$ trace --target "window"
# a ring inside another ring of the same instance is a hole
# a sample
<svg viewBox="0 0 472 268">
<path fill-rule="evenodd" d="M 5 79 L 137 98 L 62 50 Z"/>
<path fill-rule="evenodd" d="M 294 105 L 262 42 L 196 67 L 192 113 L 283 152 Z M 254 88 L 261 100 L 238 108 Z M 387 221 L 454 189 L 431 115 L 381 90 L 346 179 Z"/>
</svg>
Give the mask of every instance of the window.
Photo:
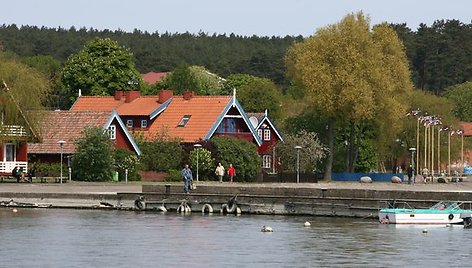
<svg viewBox="0 0 472 268">
<path fill-rule="evenodd" d="M 266 141 L 270 141 L 270 135 L 271 137 L 270 129 L 264 129 L 264 140 Z"/>
<path fill-rule="evenodd" d="M 114 125 L 110 125 L 108 129 L 108 132 L 111 140 L 115 140 L 116 138 L 116 126 Z"/>
<path fill-rule="evenodd" d="M 130 128 L 134 127 L 133 126 L 133 120 L 129 119 L 128 119 L 126 123 L 126 126 Z"/>
<path fill-rule="evenodd" d="M 5 144 L 5 150 L 4 161 L 13 162 L 17 161 L 16 160 L 16 146 L 13 144 Z"/>
<path fill-rule="evenodd" d="M 177 126 L 180 127 L 184 127 L 187 123 L 189 120 L 191 116 L 192 115 L 184 115 L 182 119 L 180 121 Z"/>
<path fill-rule="evenodd" d="M 147 120 L 141 120 L 141 128 L 147 128 Z"/>
<path fill-rule="evenodd" d="M 262 168 L 271 168 L 272 164 L 272 156 L 270 155 L 263 155 L 262 158 Z"/>
<path fill-rule="evenodd" d="M 262 135 L 263 131 L 262 129 L 259 129 L 258 128 L 257 133 L 260 139 L 262 139 Z"/>
</svg>

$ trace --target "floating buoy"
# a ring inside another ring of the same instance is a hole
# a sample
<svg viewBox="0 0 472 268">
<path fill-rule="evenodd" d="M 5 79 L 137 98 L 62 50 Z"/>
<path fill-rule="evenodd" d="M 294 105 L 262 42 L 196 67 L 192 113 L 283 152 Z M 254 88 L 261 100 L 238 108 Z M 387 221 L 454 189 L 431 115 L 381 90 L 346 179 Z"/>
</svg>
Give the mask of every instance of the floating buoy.
<svg viewBox="0 0 472 268">
<path fill-rule="evenodd" d="M 12 212 L 17 213 L 18 211 L 15 207 L 12 211 Z"/>
<path fill-rule="evenodd" d="M 273 232 L 273 230 L 270 226 L 266 226 L 264 225 L 261 230 L 261 232 Z"/>
<path fill-rule="evenodd" d="M 423 229 L 422 233 L 423 232 L 424 233 L 428 233 L 428 230 L 427 229 Z"/>
<path fill-rule="evenodd" d="M 307 221 L 304 223 L 304 227 L 311 227 L 311 223 Z"/>
</svg>

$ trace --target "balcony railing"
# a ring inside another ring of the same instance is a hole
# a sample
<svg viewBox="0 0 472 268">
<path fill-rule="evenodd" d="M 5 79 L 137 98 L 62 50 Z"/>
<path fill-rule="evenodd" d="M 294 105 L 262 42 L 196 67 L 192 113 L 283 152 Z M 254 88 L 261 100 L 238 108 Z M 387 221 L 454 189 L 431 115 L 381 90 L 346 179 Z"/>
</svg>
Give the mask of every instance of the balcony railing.
<svg viewBox="0 0 472 268">
<path fill-rule="evenodd" d="M 26 137 L 27 135 L 27 133 L 24 127 L 23 126 L 13 125 L 1 125 L 0 128 L 0 135 L 6 136 L 9 137 Z"/>
<path fill-rule="evenodd" d="M 28 167 L 28 162 L 9 162 L 11 161 L 5 162 L 1 162 L 0 160 L 0 174 L 11 174 L 12 170 L 16 167 L 20 167 L 19 168 L 23 167 L 24 172 L 27 173 Z"/>
</svg>

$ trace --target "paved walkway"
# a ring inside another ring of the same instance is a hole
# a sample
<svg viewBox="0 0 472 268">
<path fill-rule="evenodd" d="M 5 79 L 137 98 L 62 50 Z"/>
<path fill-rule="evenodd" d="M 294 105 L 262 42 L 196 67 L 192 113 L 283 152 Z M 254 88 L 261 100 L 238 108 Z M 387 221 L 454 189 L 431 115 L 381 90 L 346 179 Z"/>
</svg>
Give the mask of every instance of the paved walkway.
<svg viewBox="0 0 472 268">
<path fill-rule="evenodd" d="M 427 191 L 450 192 L 472 192 L 472 180 L 468 180 L 464 182 L 443 184 L 431 183 L 426 184 L 422 183 L 418 183 L 411 185 L 405 184 L 395 184 L 384 182 L 377 182 L 369 184 L 363 184 L 356 182 L 341 182 L 319 183 L 302 183 L 298 184 L 294 183 L 233 183 L 203 182 L 199 182 L 198 185 L 218 187 L 222 186 L 229 187 L 256 187 L 309 188 L 319 189 L 323 188 L 330 189 L 359 189 L 382 190 L 413 191 Z M 142 184 L 158 184 L 163 185 L 169 183 L 136 182 L 124 183 L 113 183 L 109 182 L 105 183 L 85 182 L 70 182 L 61 184 L 55 183 L 35 183 L 31 184 L 27 183 L 0 183 L 0 193 L 14 192 L 15 193 L 138 193 L 142 192 Z M 173 185 L 182 185 L 182 183 L 174 182 Z"/>
</svg>

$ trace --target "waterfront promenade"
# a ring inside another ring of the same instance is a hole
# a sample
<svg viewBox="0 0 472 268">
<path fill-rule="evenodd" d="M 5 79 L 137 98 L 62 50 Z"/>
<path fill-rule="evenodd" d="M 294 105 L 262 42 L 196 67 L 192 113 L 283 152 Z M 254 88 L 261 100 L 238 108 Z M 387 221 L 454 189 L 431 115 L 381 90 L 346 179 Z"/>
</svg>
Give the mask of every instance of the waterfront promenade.
<svg viewBox="0 0 472 268">
<path fill-rule="evenodd" d="M 472 192 L 472 177 L 463 182 L 455 183 L 426 183 L 417 183 L 410 185 L 404 183 L 400 184 L 396 184 L 385 182 L 376 182 L 368 184 L 363 184 L 356 182 L 345 182 L 295 183 L 230 183 L 226 182 L 222 183 L 205 181 L 198 183 L 198 186 L 204 186 L 209 189 L 222 187 L 267 188 L 290 188 L 294 189 L 298 188 L 329 189 L 345 189 L 401 191 L 427 191 L 450 192 Z M 112 193 L 142 193 L 142 185 L 164 185 L 169 184 L 177 187 L 183 184 L 179 182 L 168 183 L 166 182 L 141 182 L 119 183 L 105 182 L 101 183 L 97 182 L 68 182 L 63 184 L 55 183 L 0 183 L 0 193 L 48 193 L 81 194 L 85 193 L 89 194 Z"/>
<path fill-rule="evenodd" d="M 385 182 L 377 182 L 365 184 L 357 182 L 283 183 L 240 183 L 198 182 L 197 189 L 188 194 L 184 194 L 182 184 L 178 182 L 171 183 L 145 182 L 116 183 L 108 182 L 104 183 L 88 182 L 46 183 L 0 183 L 0 206 L 22 206 L 64 208 L 82 208 L 86 209 L 105 208 L 149 210 L 159 209 L 164 205 L 169 210 L 175 210 L 183 202 L 190 205 L 193 211 L 201 211 L 204 204 L 210 204 L 216 210 L 222 209 L 222 205 L 237 196 L 238 205 L 243 213 L 256 214 L 280 214 L 359 217 L 375 217 L 377 210 L 385 204 L 387 200 L 407 201 L 412 207 L 427 207 L 439 200 L 463 201 L 472 202 L 472 181 L 466 180 L 458 183 L 436 183 L 396 184 Z"/>
</svg>

